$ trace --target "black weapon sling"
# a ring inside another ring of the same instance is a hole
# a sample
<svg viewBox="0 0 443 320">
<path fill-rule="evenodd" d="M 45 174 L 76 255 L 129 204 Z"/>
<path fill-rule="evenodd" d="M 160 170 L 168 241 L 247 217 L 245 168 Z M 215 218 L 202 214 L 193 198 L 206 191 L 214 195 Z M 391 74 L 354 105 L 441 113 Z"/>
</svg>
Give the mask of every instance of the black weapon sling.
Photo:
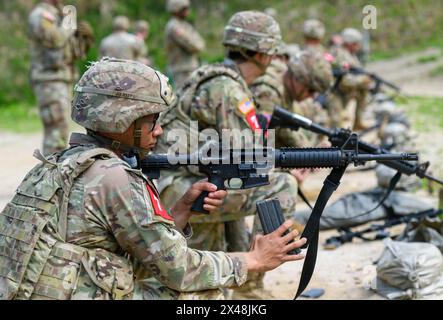
<svg viewBox="0 0 443 320">
<path fill-rule="evenodd" d="M 339 187 L 341 178 L 342 178 L 346 170 L 346 166 L 344 167 L 334 168 L 325 180 L 323 186 L 315 204 L 309 219 L 303 232 L 301 238 L 305 237 L 308 241 L 303 248 L 307 248 L 306 256 L 302 271 L 298 289 L 294 299 L 297 299 L 306 288 L 309 283 L 315 268 L 318 250 L 319 234 L 319 229 L 321 216 L 328 202 L 334 191 Z M 401 177 L 401 173 L 399 171 L 391 180 L 389 188 L 384 197 L 376 207 L 364 214 L 367 214 L 377 209 L 387 198 L 395 187 Z"/>
<path fill-rule="evenodd" d="M 346 169 L 346 165 L 345 167 L 334 168 L 325 180 L 323 186 L 315 204 L 309 219 L 303 232 L 301 237 L 306 237 L 307 242 L 303 248 L 307 247 L 307 251 L 298 289 L 294 299 L 297 299 L 307 286 L 311 278 L 315 268 L 317 256 L 319 237 L 319 225 L 321 216 L 326 205 L 331 196 L 340 184 L 340 181 Z"/>
</svg>

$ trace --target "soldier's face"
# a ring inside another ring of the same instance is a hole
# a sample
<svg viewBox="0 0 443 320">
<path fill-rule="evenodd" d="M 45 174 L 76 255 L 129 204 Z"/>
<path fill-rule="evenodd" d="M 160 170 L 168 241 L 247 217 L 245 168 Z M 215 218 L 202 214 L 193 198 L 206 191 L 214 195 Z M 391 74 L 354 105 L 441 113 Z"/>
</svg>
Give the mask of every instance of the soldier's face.
<svg viewBox="0 0 443 320">
<path fill-rule="evenodd" d="M 157 143 L 157 139 L 163 132 L 161 126 L 157 122 L 159 114 L 151 114 L 141 119 L 142 123 L 141 128 L 141 137 L 140 142 L 141 146 L 140 147 L 144 149 L 153 149 Z"/>
<path fill-rule="evenodd" d="M 354 54 L 358 52 L 361 48 L 361 45 L 358 43 L 353 43 L 349 44 L 346 44 L 346 49 L 347 47 L 348 51 Z"/>
<path fill-rule="evenodd" d="M 300 82 L 294 77 L 293 77 L 289 71 L 285 73 L 284 79 L 284 83 L 285 87 L 289 94 L 293 102 L 294 101 L 302 101 L 313 96 L 315 93 Z"/>
</svg>

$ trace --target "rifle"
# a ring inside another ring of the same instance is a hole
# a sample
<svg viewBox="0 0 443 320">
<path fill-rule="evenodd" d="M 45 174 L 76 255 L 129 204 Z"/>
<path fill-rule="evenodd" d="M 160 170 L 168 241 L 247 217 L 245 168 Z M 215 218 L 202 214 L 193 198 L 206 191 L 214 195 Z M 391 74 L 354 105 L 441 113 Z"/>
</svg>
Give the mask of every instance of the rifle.
<svg viewBox="0 0 443 320">
<path fill-rule="evenodd" d="M 337 80 L 334 86 L 336 88 L 340 82 L 343 77 L 347 74 L 358 75 L 364 75 L 368 76 L 375 82 L 375 86 L 370 91 L 373 95 L 379 92 L 382 85 L 389 87 L 399 93 L 402 90 L 398 86 L 380 77 L 376 74 L 359 67 L 351 66 L 348 68 L 333 68 L 333 75 Z"/>
<path fill-rule="evenodd" d="M 326 249 L 334 249 L 345 243 L 350 242 L 355 238 L 359 238 L 366 241 L 370 241 L 383 239 L 390 236 L 389 231 L 385 230 L 394 226 L 409 222 L 415 219 L 417 220 L 421 220 L 427 217 L 436 217 L 443 213 L 443 209 L 430 209 L 418 213 L 395 217 L 395 218 L 388 219 L 382 224 L 375 224 L 363 230 L 359 231 L 354 231 L 350 228 L 339 228 L 340 235 L 331 237 L 327 239 L 324 245 Z M 377 232 L 375 238 L 368 238 L 363 235 L 373 232 Z"/>
<path fill-rule="evenodd" d="M 141 168 L 144 174 L 152 179 L 158 179 L 162 170 L 176 170 L 182 166 L 197 165 L 200 173 L 206 174 L 208 181 L 216 185 L 218 189 L 246 189 L 268 185 L 269 177 L 267 173 L 272 167 L 281 168 L 344 168 L 353 162 L 355 166 L 362 165 L 367 161 L 379 161 L 418 160 L 417 154 L 411 154 L 361 154 L 353 150 L 343 150 L 336 148 L 284 148 L 280 149 L 264 148 L 265 149 L 246 150 L 248 149 L 238 150 L 234 149 L 221 151 L 215 156 L 206 156 L 201 154 L 186 154 L 182 155 L 162 154 L 152 154 L 141 160 Z M 203 199 L 209 194 L 205 191 L 196 201 L 192 208 L 194 212 L 208 213 L 203 207 Z"/>
<path fill-rule="evenodd" d="M 346 145 L 364 154 L 371 154 L 375 155 L 380 154 L 389 154 L 389 151 L 378 146 L 367 143 L 358 139 L 358 136 L 350 130 L 341 128 L 327 128 L 316 123 L 309 119 L 297 114 L 288 111 L 280 107 L 275 107 L 269 125 L 268 129 L 277 128 L 288 128 L 294 130 L 301 128 L 318 134 L 327 136 L 333 147 L 341 148 Z M 429 162 L 413 164 L 403 160 L 397 160 L 388 162 L 380 161 L 376 161 L 395 170 L 402 174 L 413 175 L 433 181 L 443 185 L 443 180 L 434 177 L 427 173 L 430 164 Z"/>
</svg>

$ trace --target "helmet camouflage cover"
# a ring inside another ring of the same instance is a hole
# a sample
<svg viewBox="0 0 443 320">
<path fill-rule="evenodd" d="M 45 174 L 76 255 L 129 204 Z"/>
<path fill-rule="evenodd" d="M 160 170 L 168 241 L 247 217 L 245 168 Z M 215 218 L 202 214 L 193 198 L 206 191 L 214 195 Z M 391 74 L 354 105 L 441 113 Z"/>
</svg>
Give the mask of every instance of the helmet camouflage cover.
<svg viewBox="0 0 443 320">
<path fill-rule="evenodd" d="M 359 30 L 352 28 L 347 28 L 343 30 L 341 35 L 344 43 L 352 44 L 353 43 L 362 43 L 363 39 L 363 35 L 362 34 Z"/>
<path fill-rule="evenodd" d="M 188 8 L 190 5 L 190 1 L 188 0 L 167 0 L 166 8 L 168 12 L 175 13 L 185 8 Z"/>
<path fill-rule="evenodd" d="M 245 49 L 272 55 L 276 53 L 282 40 L 281 33 L 279 25 L 274 18 L 267 14 L 257 11 L 242 11 L 233 15 L 224 29 L 223 43 L 226 47 L 236 49 Z"/>
<path fill-rule="evenodd" d="M 304 22 L 303 29 L 303 35 L 306 37 L 314 39 L 318 39 L 320 40 L 324 38 L 325 34 L 325 27 L 323 23 L 318 20 L 314 19 L 309 19 Z"/>
<path fill-rule="evenodd" d="M 302 51 L 298 55 L 292 56 L 288 64 L 289 70 L 293 77 L 294 77 L 304 85 L 309 88 L 319 93 L 322 93 L 329 89 L 333 82 L 333 75 L 331 66 L 321 54 L 312 52 Z"/>
<path fill-rule="evenodd" d="M 150 114 L 159 113 L 169 109 L 175 98 L 174 94 L 166 76 L 142 63 L 134 61 L 105 58 L 92 64 L 78 82 L 74 89 L 75 95 L 73 101 L 71 118 L 78 124 L 90 130 L 98 132 L 119 133 L 125 132 L 134 121 Z"/>
<path fill-rule="evenodd" d="M 113 23 L 113 29 L 116 30 L 123 30 L 127 31 L 128 30 L 130 26 L 130 22 L 128 17 L 124 16 L 118 16 L 114 18 Z"/>
</svg>

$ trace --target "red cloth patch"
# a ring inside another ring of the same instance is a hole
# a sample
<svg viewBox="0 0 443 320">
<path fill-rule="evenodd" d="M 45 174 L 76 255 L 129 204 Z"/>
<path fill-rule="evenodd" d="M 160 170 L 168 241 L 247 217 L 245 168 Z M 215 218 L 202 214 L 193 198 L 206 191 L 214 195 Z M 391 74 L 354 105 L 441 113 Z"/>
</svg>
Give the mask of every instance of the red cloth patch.
<svg viewBox="0 0 443 320">
<path fill-rule="evenodd" d="M 168 220 L 174 221 L 174 220 L 168 213 L 164 208 L 160 201 L 158 194 L 149 184 L 146 184 L 150 199 L 153 206 L 154 212 L 154 214 L 160 216 L 165 219 Z"/>
<path fill-rule="evenodd" d="M 252 130 L 259 130 L 261 129 L 256 115 L 255 110 L 251 110 L 246 116 L 246 120 L 250 126 Z"/>
</svg>

